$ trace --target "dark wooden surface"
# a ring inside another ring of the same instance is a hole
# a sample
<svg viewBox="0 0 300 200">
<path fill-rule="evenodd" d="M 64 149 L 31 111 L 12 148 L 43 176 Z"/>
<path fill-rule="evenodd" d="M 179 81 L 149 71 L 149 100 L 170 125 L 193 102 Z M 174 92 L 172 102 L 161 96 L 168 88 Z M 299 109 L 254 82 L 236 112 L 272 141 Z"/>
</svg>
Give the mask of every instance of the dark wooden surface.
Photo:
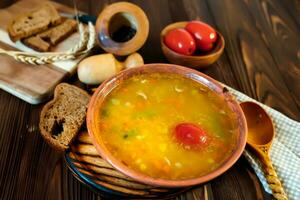
<svg viewBox="0 0 300 200">
<path fill-rule="evenodd" d="M 159 37 L 160 30 L 168 24 L 176 21 L 198 19 L 208 22 L 224 35 L 226 42 L 225 52 L 217 63 L 203 72 L 224 83 L 229 85 L 299 121 L 300 115 L 300 2 L 296 0 L 283 1 L 279 0 L 193 0 L 186 1 L 182 0 L 138 0 L 132 1 L 144 9 L 150 20 L 150 35 L 145 45 L 140 51 L 144 58 L 146 63 L 161 62 L 166 62 L 160 48 Z M 67 168 L 62 157 L 48 146 L 43 140 L 38 129 L 39 115 L 42 105 L 32 106 L 3 91 L 0 91 L 0 199 L 100 199 L 100 196 L 90 190 L 75 179 Z M 270 195 L 264 192 L 257 178 L 243 157 L 232 168 L 221 176 L 203 186 L 177 197 L 177 199 L 270 199 Z M 103 6 L 114 1 L 94 0 L 76 0 L 79 9 L 92 14 L 97 15 Z M 0 9 L 10 5 L 16 0 L 0 0 Z M 72 7 L 73 0 L 56 0 Z M 67 82 L 78 83 L 76 75 Z"/>
</svg>

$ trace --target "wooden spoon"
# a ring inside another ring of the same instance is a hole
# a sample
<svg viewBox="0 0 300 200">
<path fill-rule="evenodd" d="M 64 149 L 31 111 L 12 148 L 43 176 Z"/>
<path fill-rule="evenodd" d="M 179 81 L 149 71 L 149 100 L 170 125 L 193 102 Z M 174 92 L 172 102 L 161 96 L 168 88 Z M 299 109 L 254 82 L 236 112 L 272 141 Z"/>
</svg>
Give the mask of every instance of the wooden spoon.
<svg viewBox="0 0 300 200">
<path fill-rule="evenodd" d="M 271 119 L 263 108 L 257 104 L 252 102 L 244 102 L 240 104 L 245 115 L 247 123 L 248 128 L 248 132 L 247 143 L 257 154 L 264 166 L 264 170 L 267 181 L 269 185 L 272 190 L 273 195 L 275 199 L 286 200 L 287 198 L 281 183 L 278 177 L 270 159 L 269 155 L 269 151 L 275 134 L 274 130 L 274 126 Z"/>
</svg>

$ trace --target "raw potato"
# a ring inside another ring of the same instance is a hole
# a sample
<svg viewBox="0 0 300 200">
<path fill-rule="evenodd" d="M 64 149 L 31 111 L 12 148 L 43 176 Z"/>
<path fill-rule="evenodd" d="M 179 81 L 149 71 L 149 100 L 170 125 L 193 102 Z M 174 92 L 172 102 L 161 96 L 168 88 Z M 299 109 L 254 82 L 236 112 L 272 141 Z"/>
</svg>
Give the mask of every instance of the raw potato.
<svg viewBox="0 0 300 200">
<path fill-rule="evenodd" d="M 144 65 L 144 61 L 142 57 L 139 53 L 134 53 L 129 56 L 127 58 L 124 63 L 126 69 L 131 68 L 132 68 Z"/>
<path fill-rule="evenodd" d="M 118 63 L 112 54 L 100 54 L 102 55 L 97 55 L 89 57 L 80 62 L 78 66 L 78 77 L 81 82 L 88 84 L 98 84 L 102 82 L 106 79 L 109 78 L 114 75 L 121 70 L 122 66 Z"/>
<path fill-rule="evenodd" d="M 109 78 L 113 76 L 123 69 L 126 68 L 131 68 L 143 65 L 144 64 L 143 59 L 140 54 L 136 53 L 134 53 L 127 57 L 127 58 L 124 63 L 122 63 L 115 59 L 115 57 L 111 54 L 104 54 L 92 56 L 87 58 L 83 60 L 79 63 L 77 71 L 78 73 L 78 77 L 80 81 L 86 84 L 94 85 L 95 84 L 99 84 Z"/>
</svg>

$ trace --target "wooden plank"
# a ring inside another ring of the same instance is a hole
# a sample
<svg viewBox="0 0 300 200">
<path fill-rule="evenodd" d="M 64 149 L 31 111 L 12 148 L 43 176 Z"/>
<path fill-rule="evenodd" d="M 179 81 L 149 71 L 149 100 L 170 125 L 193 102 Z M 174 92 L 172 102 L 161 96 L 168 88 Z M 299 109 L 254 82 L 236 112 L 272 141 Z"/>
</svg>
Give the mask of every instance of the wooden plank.
<svg viewBox="0 0 300 200">
<path fill-rule="evenodd" d="M 278 66 L 279 62 L 272 58 L 275 54 L 270 51 L 274 46 L 279 45 L 262 38 L 274 33 L 268 28 L 257 28 L 261 16 L 261 2 L 271 2 L 271 14 L 274 8 L 284 23 L 284 28 L 280 27 L 279 30 L 292 26 L 292 33 L 299 28 L 299 1 L 295 0 L 285 1 L 278 0 L 268 1 L 244 1 L 234 0 L 230 1 L 198 0 L 185 1 L 181 0 L 139 1 L 132 1 L 141 6 L 146 12 L 150 20 L 150 36 L 146 44 L 140 51 L 145 58 L 146 62 L 162 62 L 166 61 L 161 51 L 159 41 L 159 32 L 166 25 L 174 20 L 186 20 L 198 17 L 214 25 L 225 37 L 226 43 L 225 52 L 219 61 L 212 67 L 204 70 L 204 72 L 276 108 L 291 116 L 299 116 L 298 103 L 291 95 L 297 96 L 296 90 L 291 88 L 300 84 L 300 80 L 286 81 L 282 74 L 288 71 L 287 69 L 281 72 Z M 57 200 L 64 199 L 102 199 L 99 195 L 81 184 L 66 167 L 59 154 L 49 147 L 40 136 L 37 128 L 41 106 L 32 106 L 3 91 L 0 91 L 0 199 L 53 199 Z M 206 186 L 197 188 L 193 191 L 180 195 L 176 199 L 266 199 L 270 197 L 264 195 L 262 187 L 244 159 L 240 159 L 229 171 Z M 95 15 L 107 4 L 115 1 L 87 0 L 83 1 L 75 0 L 81 4 L 78 8 Z M 295 45 L 296 41 L 293 36 L 286 40 L 282 37 L 280 43 L 286 41 L 287 45 Z M 0 6 L 5 6 L 15 1 L 13 0 L 0 1 Z M 72 0 L 56 0 L 72 6 Z M 69 81 L 78 85 L 81 85 L 75 76 Z M 295 54 L 295 48 L 287 54 Z M 251 179 L 246 175 L 250 173 Z M 277 47 L 276 51 L 280 52 Z"/>
<path fill-rule="evenodd" d="M 258 23 L 253 17 L 251 13 L 260 13 L 255 15 L 261 15 L 262 11 L 256 8 L 247 7 L 246 1 L 235 0 L 231 2 L 211 0 L 208 4 L 213 13 L 215 19 L 219 19 L 216 22 L 221 31 L 225 37 L 227 54 L 230 55 L 229 60 L 238 83 L 241 87 L 241 91 L 278 110 L 295 119 L 300 119 L 299 110 L 294 98 L 290 94 L 289 89 L 282 75 L 282 73 L 278 68 L 277 62 L 269 49 L 278 48 L 276 42 L 266 43 L 266 37 L 272 33 L 268 30 L 262 30 L 258 28 Z M 296 95 L 297 88 L 292 94 Z M 288 83 L 289 87 L 292 87 L 292 83 Z"/>
<path fill-rule="evenodd" d="M 297 84 L 300 74 L 300 56 L 299 52 L 300 48 L 300 40 L 299 36 L 300 32 L 300 29 L 293 17 L 292 13 L 288 13 L 284 8 L 281 3 L 271 0 L 266 0 L 264 1 L 245 1 L 246 5 L 247 6 L 254 21 L 257 29 L 261 34 L 262 39 L 264 44 L 267 48 L 268 53 L 269 53 L 273 60 L 272 63 L 272 69 L 278 70 L 282 79 L 286 86 L 286 92 L 293 93 L 292 98 L 295 103 L 297 107 L 298 112 L 300 108 L 300 84 Z M 255 12 L 255 10 L 259 10 L 260 12 Z M 289 101 L 283 101 L 287 103 Z M 300 119 L 299 115 L 297 119 Z"/>
<path fill-rule="evenodd" d="M 285 1 L 276 0 L 272 0 L 274 6 L 280 7 L 281 10 L 282 8 L 283 13 L 290 16 L 291 20 L 296 23 L 298 28 L 299 28 L 300 24 L 300 20 L 299 16 L 300 10 L 300 1 L 298 0 L 291 0 L 287 2 Z"/>
</svg>

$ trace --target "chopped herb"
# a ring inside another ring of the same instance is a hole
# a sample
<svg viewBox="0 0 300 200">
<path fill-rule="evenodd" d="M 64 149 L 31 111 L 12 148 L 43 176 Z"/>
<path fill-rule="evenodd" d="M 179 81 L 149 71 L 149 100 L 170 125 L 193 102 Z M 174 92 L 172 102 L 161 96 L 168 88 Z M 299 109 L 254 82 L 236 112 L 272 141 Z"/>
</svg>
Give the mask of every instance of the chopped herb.
<svg viewBox="0 0 300 200">
<path fill-rule="evenodd" d="M 192 89 L 191 92 L 192 95 L 195 95 L 199 92 L 195 89 Z"/>
<path fill-rule="evenodd" d="M 129 138 L 128 137 L 128 134 L 124 134 L 123 137 L 125 139 Z"/>
<path fill-rule="evenodd" d="M 153 110 L 145 110 L 141 112 L 136 112 L 134 116 L 136 118 L 152 118 L 156 116 L 157 114 L 157 112 Z"/>
<path fill-rule="evenodd" d="M 126 132 L 123 134 L 123 139 L 126 139 L 136 136 L 137 134 L 136 130 L 130 130 Z"/>
<path fill-rule="evenodd" d="M 102 109 L 104 110 L 101 110 L 101 116 L 104 117 L 108 117 L 109 115 L 107 110 L 106 109 Z"/>
<path fill-rule="evenodd" d="M 119 105 L 120 104 L 120 100 L 118 99 L 112 98 L 111 101 L 112 104 L 115 105 Z"/>
</svg>

